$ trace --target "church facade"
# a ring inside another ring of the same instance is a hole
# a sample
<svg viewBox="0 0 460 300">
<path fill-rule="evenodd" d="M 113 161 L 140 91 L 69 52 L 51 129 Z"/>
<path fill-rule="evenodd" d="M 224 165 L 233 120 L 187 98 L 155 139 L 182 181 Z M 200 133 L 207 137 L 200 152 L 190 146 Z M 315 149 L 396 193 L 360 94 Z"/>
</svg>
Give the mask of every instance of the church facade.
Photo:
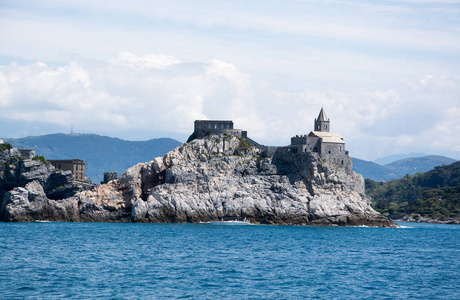
<svg viewBox="0 0 460 300">
<path fill-rule="evenodd" d="M 345 148 L 345 143 L 343 137 L 339 134 L 330 132 L 330 121 L 326 116 L 324 109 L 321 108 L 319 115 L 314 121 L 314 130 L 305 135 L 297 135 L 291 138 L 291 144 L 288 151 L 293 154 L 300 153 L 318 153 L 319 156 L 323 157 L 327 157 L 336 161 L 340 165 L 347 169 L 350 173 L 352 170 L 352 160 L 348 152 Z"/>
</svg>

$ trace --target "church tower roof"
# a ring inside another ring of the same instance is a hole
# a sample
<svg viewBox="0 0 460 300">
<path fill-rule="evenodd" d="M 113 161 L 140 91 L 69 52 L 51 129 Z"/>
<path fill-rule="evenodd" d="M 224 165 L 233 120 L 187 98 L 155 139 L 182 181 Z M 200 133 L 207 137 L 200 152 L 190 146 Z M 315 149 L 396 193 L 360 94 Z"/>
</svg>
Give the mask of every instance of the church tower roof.
<svg viewBox="0 0 460 300">
<path fill-rule="evenodd" d="M 319 114 L 317 119 L 315 119 L 314 124 L 314 131 L 326 132 L 330 132 L 330 120 L 328 119 L 327 118 L 324 110 L 323 107 L 322 107 Z"/>
<path fill-rule="evenodd" d="M 318 116 L 317 121 L 326 121 L 328 120 L 324 111 L 323 107 L 322 107 Z"/>
</svg>

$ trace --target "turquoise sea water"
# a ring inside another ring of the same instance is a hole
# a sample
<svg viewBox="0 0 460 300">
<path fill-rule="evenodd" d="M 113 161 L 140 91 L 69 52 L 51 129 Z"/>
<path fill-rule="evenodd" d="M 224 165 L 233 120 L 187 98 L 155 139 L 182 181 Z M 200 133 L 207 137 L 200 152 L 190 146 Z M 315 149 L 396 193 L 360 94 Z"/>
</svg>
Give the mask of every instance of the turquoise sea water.
<svg viewBox="0 0 460 300">
<path fill-rule="evenodd" d="M 392 229 L 386 228 L 277 226 L 220 226 L 189 224 L 125 224 L 103 223 L 0 223 L 0 299 L 82 299 L 94 298 L 109 299 L 223 299 L 411 299 L 460 299 L 460 225 L 401 224 L 409 228 Z"/>
</svg>

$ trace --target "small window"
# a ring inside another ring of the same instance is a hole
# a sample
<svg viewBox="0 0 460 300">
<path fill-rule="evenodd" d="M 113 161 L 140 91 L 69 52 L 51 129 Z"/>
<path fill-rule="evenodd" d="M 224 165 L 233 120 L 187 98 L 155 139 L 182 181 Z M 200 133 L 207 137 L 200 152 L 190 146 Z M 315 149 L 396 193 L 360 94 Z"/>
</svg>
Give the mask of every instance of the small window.
<svg viewBox="0 0 460 300">
<path fill-rule="evenodd" d="M 331 154 L 331 151 L 328 151 L 329 154 Z"/>
<path fill-rule="evenodd" d="M 343 164 L 343 159 L 341 162 L 342 166 Z"/>
</svg>

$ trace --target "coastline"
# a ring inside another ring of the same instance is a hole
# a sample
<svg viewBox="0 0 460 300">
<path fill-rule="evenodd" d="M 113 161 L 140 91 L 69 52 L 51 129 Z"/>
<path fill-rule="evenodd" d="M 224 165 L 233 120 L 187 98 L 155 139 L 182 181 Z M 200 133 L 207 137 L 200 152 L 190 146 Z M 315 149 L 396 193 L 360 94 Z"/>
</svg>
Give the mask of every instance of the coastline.
<svg viewBox="0 0 460 300">
<path fill-rule="evenodd" d="M 401 218 L 392 218 L 390 217 L 391 220 L 395 222 L 401 222 L 418 223 L 422 223 L 443 224 L 447 224 L 460 225 L 460 219 L 456 218 L 436 219 L 423 217 L 419 215 L 414 215 L 416 216 L 404 216 Z"/>
</svg>

